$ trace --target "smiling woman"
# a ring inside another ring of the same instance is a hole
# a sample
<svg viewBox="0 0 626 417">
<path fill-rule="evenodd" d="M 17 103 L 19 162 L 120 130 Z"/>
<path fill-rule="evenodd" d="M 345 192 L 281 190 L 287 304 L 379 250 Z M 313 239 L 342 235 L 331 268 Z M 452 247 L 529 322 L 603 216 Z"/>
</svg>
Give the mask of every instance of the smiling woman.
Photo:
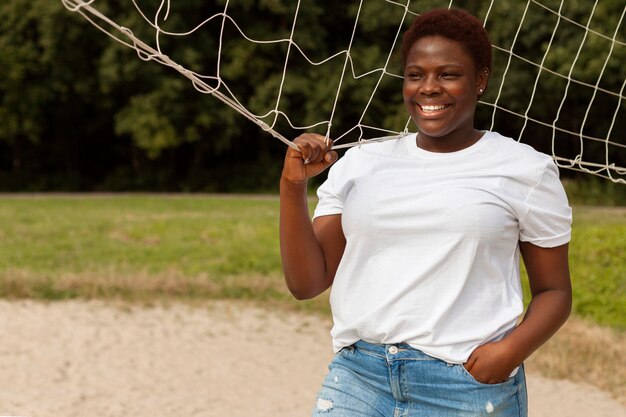
<svg viewBox="0 0 626 417">
<path fill-rule="evenodd" d="M 571 232 L 571 211 L 552 158 L 495 132 L 475 129 L 474 116 L 477 100 L 487 87 L 491 66 L 489 41 L 481 22 L 463 10 L 435 10 L 417 17 L 403 37 L 404 85 L 402 90 L 405 106 L 419 132 L 400 139 L 351 149 L 330 170 L 327 181 L 318 189 L 319 202 L 311 223 L 306 204 L 306 182 L 338 160 L 330 139 L 308 133 L 295 139 L 300 151 L 288 149 L 281 179 L 281 252 L 286 284 L 297 299 L 313 298 L 333 285 L 330 298 L 334 324 L 331 334 L 336 354 L 322 388 L 313 414 L 379 416 L 527 416 L 524 361 L 566 321 L 571 307 L 571 288 L 568 267 L 568 244 Z M 520 252 L 528 272 L 532 299 L 522 322 L 523 305 L 519 266 Z"/>
<path fill-rule="evenodd" d="M 474 129 L 474 114 L 478 98 L 486 91 L 491 68 L 491 44 L 485 31 L 476 30 L 476 19 L 459 14 L 452 17 L 446 10 L 432 11 L 428 24 L 413 25 L 405 32 L 401 52 L 404 71 L 403 95 L 405 105 L 412 120 L 421 129 L 417 139 L 419 147 L 437 152 L 448 152 L 460 150 L 478 141 L 482 134 Z M 438 27 L 445 28 L 444 35 Z"/>
<path fill-rule="evenodd" d="M 475 130 L 473 123 L 477 99 L 486 88 L 489 70 L 485 67 L 477 69 L 471 56 L 467 54 L 462 44 L 441 36 L 428 36 L 417 39 L 409 50 L 405 66 L 405 75 L 403 87 L 404 102 L 412 120 L 420 129 L 417 139 L 417 145 L 421 148 L 435 152 L 453 152 L 467 147 L 478 141 L 483 134 Z"/>
</svg>

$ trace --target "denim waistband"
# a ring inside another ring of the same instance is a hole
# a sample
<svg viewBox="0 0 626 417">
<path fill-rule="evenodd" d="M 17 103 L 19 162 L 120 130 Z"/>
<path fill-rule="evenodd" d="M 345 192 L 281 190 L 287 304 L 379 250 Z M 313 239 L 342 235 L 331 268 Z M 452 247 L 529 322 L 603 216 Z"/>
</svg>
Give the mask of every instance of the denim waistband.
<svg viewBox="0 0 626 417">
<path fill-rule="evenodd" d="M 372 343 L 361 340 L 359 340 L 349 347 L 350 348 L 359 350 L 382 357 L 387 357 L 392 355 L 398 359 L 408 359 L 437 360 L 438 359 L 428 355 L 421 351 L 412 347 L 406 343 L 400 343 L 386 344 Z"/>
</svg>

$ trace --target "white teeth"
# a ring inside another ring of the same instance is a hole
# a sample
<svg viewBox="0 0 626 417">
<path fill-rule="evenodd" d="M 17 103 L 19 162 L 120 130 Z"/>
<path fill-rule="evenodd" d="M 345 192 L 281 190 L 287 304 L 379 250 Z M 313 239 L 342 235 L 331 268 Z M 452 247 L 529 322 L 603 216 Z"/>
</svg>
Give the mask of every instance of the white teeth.
<svg viewBox="0 0 626 417">
<path fill-rule="evenodd" d="M 430 106 L 422 105 L 421 107 L 423 111 L 430 112 L 431 112 L 442 110 L 449 106 L 447 105 L 439 105 L 435 106 L 435 105 Z"/>
</svg>

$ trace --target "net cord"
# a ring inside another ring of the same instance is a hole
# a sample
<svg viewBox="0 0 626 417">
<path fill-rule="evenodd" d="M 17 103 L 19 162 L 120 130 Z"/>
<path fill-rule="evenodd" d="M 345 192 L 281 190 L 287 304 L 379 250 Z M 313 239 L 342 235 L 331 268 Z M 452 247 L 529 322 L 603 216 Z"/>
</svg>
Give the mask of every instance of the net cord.
<svg viewBox="0 0 626 417">
<path fill-rule="evenodd" d="M 131 0 L 138 13 L 155 31 L 155 49 L 136 37 L 130 29 L 118 25 L 93 7 L 94 0 L 61 0 L 67 9 L 79 13 L 92 24 L 118 42 L 136 51 L 139 58 L 145 61 L 154 61 L 174 69 L 190 80 L 194 88 L 202 93 L 211 94 L 290 147 L 298 149 L 294 143 L 276 131 L 275 127 L 279 116 L 284 118 L 293 129 L 308 129 L 326 125 L 326 138 L 330 137 L 333 120 L 335 116 L 343 83 L 348 71 L 354 79 L 379 74 L 375 85 L 356 125 L 335 139 L 334 149 L 346 148 L 360 144 L 401 138 L 407 135 L 411 121 L 409 117 L 402 132 L 394 131 L 364 124 L 363 121 L 384 76 L 402 79 L 402 75 L 391 73 L 387 67 L 400 34 L 402 25 L 408 15 L 419 15 L 410 10 L 410 0 L 403 4 L 392 0 L 384 0 L 388 3 L 403 8 L 404 12 L 384 66 L 358 74 L 351 53 L 363 1 L 360 1 L 348 47 L 320 61 L 312 60 L 294 40 L 300 7 L 300 0 L 297 4 L 288 38 L 264 40 L 250 38 L 228 13 L 229 0 L 226 0 L 223 11 L 207 18 L 190 30 L 182 32 L 165 31 L 158 22 L 165 22 L 170 14 L 170 0 L 161 0 L 153 20 L 149 19 L 135 0 Z M 585 26 L 562 15 L 564 0 L 561 1 L 557 11 L 535 0 L 528 0 L 510 48 L 505 49 L 493 44 L 494 49 L 508 53 L 508 58 L 495 101 L 491 103 L 479 101 L 480 105 L 493 107 L 490 130 L 494 128 L 496 112 L 501 111 L 523 117 L 524 123 L 519 138 L 523 133 L 530 121 L 552 129 L 552 157 L 559 166 L 604 177 L 615 182 L 626 183 L 625 179 L 614 177 L 626 174 L 626 168 L 617 166 L 609 160 L 609 146 L 626 150 L 626 144 L 610 140 L 624 96 L 626 79 L 618 93 L 600 87 L 600 82 L 616 44 L 623 47 L 625 43 L 617 38 L 626 10 L 625 6 L 613 35 L 608 36 L 591 29 L 590 24 L 595 12 L 598 0 L 594 4 Z M 265 114 L 254 114 L 242 104 L 220 75 L 224 31 L 227 21 L 248 41 L 261 44 L 288 43 L 274 108 Z M 293 53 L 292 48 L 312 65 L 321 65 L 343 56 L 343 66 L 329 119 L 306 126 L 296 126 L 284 112 L 279 109 L 290 58 Z M 217 18 L 221 18 L 216 75 L 201 75 L 172 61 L 161 49 L 160 36 L 187 36 Z M 533 62 L 515 53 L 514 49 L 531 4 L 536 5 L 557 16 L 549 43 L 540 63 Z M 539 69 L 530 100 L 523 115 L 509 109 L 499 103 L 513 57 Z M 567 75 L 561 74 L 543 66 L 547 57 L 561 21 L 568 21 L 584 30 L 584 35 Z M 529 116 L 541 76 L 543 72 L 567 79 L 567 84 L 556 115 L 551 124 Z M 572 74 L 589 33 L 593 33 L 611 42 L 611 48 L 604 61 L 603 67 L 594 85 L 573 78 Z M 557 126 L 571 84 L 581 85 L 593 89 L 593 95 L 587 107 L 581 127 L 576 133 Z M 617 104 L 606 137 L 594 137 L 584 133 L 587 120 L 598 92 L 617 97 Z M 557 156 L 555 145 L 557 131 L 578 138 L 581 152 L 573 159 Z M 584 140 L 603 142 L 605 149 L 605 164 L 583 160 Z M 352 143 L 339 144 L 335 143 L 356 130 L 360 131 L 358 139 Z M 364 129 L 382 132 L 387 136 L 371 139 L 364 139 Z M 491 0 L 483 24 L 487 23 L 495 3 Z M 116 30 L 118 35 L 103 27 L 102 22 Z M 270 124 L 262 120 L 274 116 Z M 448 7 L 454 5 L 451 0 Z"/>
</svg>

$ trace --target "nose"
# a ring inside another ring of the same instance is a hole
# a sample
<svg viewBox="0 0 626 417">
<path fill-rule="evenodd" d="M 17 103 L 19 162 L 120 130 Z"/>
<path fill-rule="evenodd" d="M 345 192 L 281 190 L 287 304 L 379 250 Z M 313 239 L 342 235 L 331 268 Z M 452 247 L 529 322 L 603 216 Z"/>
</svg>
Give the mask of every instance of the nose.
<svg viewBox="0 0 626 417">
<path fill-rule="evenodd" d="M 420 94 L 425 95 L 429 95 L 436 94 L 441 92 L 441 87 L 437 77 L 433 76 L 425 77 L 420 87 Z"/>
</svg>

